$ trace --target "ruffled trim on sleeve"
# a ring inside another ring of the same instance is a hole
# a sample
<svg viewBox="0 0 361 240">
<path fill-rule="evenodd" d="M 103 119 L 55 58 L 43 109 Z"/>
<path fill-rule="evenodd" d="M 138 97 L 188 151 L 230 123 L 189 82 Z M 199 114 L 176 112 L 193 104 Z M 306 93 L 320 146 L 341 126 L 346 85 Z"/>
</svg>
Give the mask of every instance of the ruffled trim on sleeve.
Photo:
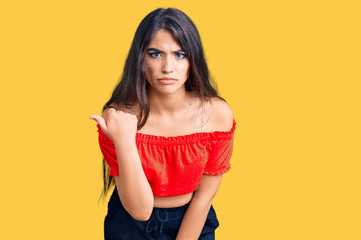
<svg viewBox="0 0 361 240">
<path fill-rule="evenodd" d="M 223 169 L 224 170 L 214 171 L 204 171 L 203 173 L 207 175 L 222 175 L 228 172 L 231 168 L 230 164 L 229 166 Z"/>
</svg>

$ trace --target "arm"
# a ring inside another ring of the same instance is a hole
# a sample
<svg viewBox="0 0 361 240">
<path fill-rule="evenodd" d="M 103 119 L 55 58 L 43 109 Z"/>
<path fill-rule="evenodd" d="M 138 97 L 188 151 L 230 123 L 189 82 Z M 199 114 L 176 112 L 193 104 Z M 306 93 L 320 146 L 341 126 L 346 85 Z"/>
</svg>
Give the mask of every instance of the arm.
<svg viewBox="0 0 361 240">
<path fill-rule="evenodd" d="M 135 115 L 130 114 L 110 108 L 104 111 L 102 116 L 95 115 L 91 115 L 90 118 L 95 120 L 99 125 L 104 133 L 113 141 L 117 158 L 119 171 L 119 175 L 114 177 L 115 182 L 120 200 L 129 214 L 134 218 L 141 221 L 146 221 L 150 216 L 153 210 L 154 200 L 153 193 L 144 173 L 137 150 L 135 138 L 137 127 L 137 119 Z"/>
<path fill-rule="evenodd" d="M 115 143 L 115 147 L 117 155 L 119 171 L 119 176 L 114 176 L 115 183 L 117 188 L 119 197 L 124 207 L 133 218 L 140 221 L 144 221 L 148 220 L 152 212 L 154 203 L 153 193 L 144 173 L 137 150 L 135 142 L 126 142 L 124 143 Z"/>
<path fill-rule="evenodd" d="M 190 204 L 182 221 L 176 240 L 185 240 L 198 239 L 202 230 L 208 214 L 210 207 L 221 182 L 222 175 L 209 175 L 203 174 L 203 175 L 198 188 L 195 192 Z M 208 123 L 210 131 L 229 131 L 233 125 L 233 114 L 232 110 L 228 104 L 222 100 L 214 98 L 212 102 L 212 107 L 208 110 L 212 114 Z M 211 158 L 219 157 L 218 153 L 213 153 Z"/>
<path fill-rule="evenodd" d="M 176 240 L 189 240 L 198 239 L 202 230 L 212 203 L 221 182 L 222 175 L 217 176 L 211 175 L 207 175 L 203 174 L 203 175 L 198 188 L 195 192 L 181 224 Z"/>
</svg>

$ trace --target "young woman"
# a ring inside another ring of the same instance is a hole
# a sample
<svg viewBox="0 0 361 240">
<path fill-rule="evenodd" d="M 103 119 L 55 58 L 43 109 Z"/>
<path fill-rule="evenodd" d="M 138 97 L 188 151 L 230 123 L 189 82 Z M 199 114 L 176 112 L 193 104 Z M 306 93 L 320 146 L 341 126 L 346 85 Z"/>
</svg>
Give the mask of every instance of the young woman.
<svg viewBox="0 0 361 240">
<path fill-rule="evenodd" d="M 148 14 L 141 22 L 135 34 L 124 68 L 123 74 L 110 99 L 104 106 L 102 116 L 92 114 L 90 118 L 98 122 L 99 142 L 104 158 L 104 195 L 115 182 L 115 188 L 108 204 L 108 212 L 104 222 L 105 239 L 174 239 L 178 240 L 205 239 L 215 239 L 215 230 L 219 224 L 212 203 L 221 181 L 222 175 L 230 169 L 230 159 L 232 154 L 235 125 L 231 108 L 217 93 L 210 83 L 210 77 L 203 51 L 199 34 L 194 24 L 189 17 L 179 10 L 172 8 L 164 9 L 160 8 Z"/>
</svg>

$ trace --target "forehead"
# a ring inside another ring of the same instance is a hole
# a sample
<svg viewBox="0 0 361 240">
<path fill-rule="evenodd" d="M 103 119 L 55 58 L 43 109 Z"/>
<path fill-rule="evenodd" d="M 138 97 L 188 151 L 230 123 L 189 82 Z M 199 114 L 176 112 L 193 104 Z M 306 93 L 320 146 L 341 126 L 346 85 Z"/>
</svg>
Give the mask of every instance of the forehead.
<svg viewBox="0 0 361 240">
<path fill-rule="evenodd" d="M 161 30 L 158 30 L 151 40 L 148 46 L 148 48 L 157 48 L 161 50 L 177 50 L 181 49 L 181 46 L 180 45 L 174 37 L 169 31 L 163 29 L 159 29 Z"/>
</svg>

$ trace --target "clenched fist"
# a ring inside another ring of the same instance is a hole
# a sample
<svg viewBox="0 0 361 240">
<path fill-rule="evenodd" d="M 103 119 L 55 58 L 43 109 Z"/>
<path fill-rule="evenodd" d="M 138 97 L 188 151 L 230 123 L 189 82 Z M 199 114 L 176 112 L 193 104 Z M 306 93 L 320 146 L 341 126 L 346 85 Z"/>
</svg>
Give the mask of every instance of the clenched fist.
<svg viewBox="0 0 361 240">
<path fill-rule="evenodd" d="M 94 114 L 88 117 L 91 119 L 95 120 L 99 125 L 101 129 L 115 144 L 124 142 L 128 142 L 135 139 L 135 137 L 137 130 L 137 117 L 133 114 L 128 113 L 123 111 L 117 110 L 111 107 L 106 109 L 101 116 Z"/>
</svg>

